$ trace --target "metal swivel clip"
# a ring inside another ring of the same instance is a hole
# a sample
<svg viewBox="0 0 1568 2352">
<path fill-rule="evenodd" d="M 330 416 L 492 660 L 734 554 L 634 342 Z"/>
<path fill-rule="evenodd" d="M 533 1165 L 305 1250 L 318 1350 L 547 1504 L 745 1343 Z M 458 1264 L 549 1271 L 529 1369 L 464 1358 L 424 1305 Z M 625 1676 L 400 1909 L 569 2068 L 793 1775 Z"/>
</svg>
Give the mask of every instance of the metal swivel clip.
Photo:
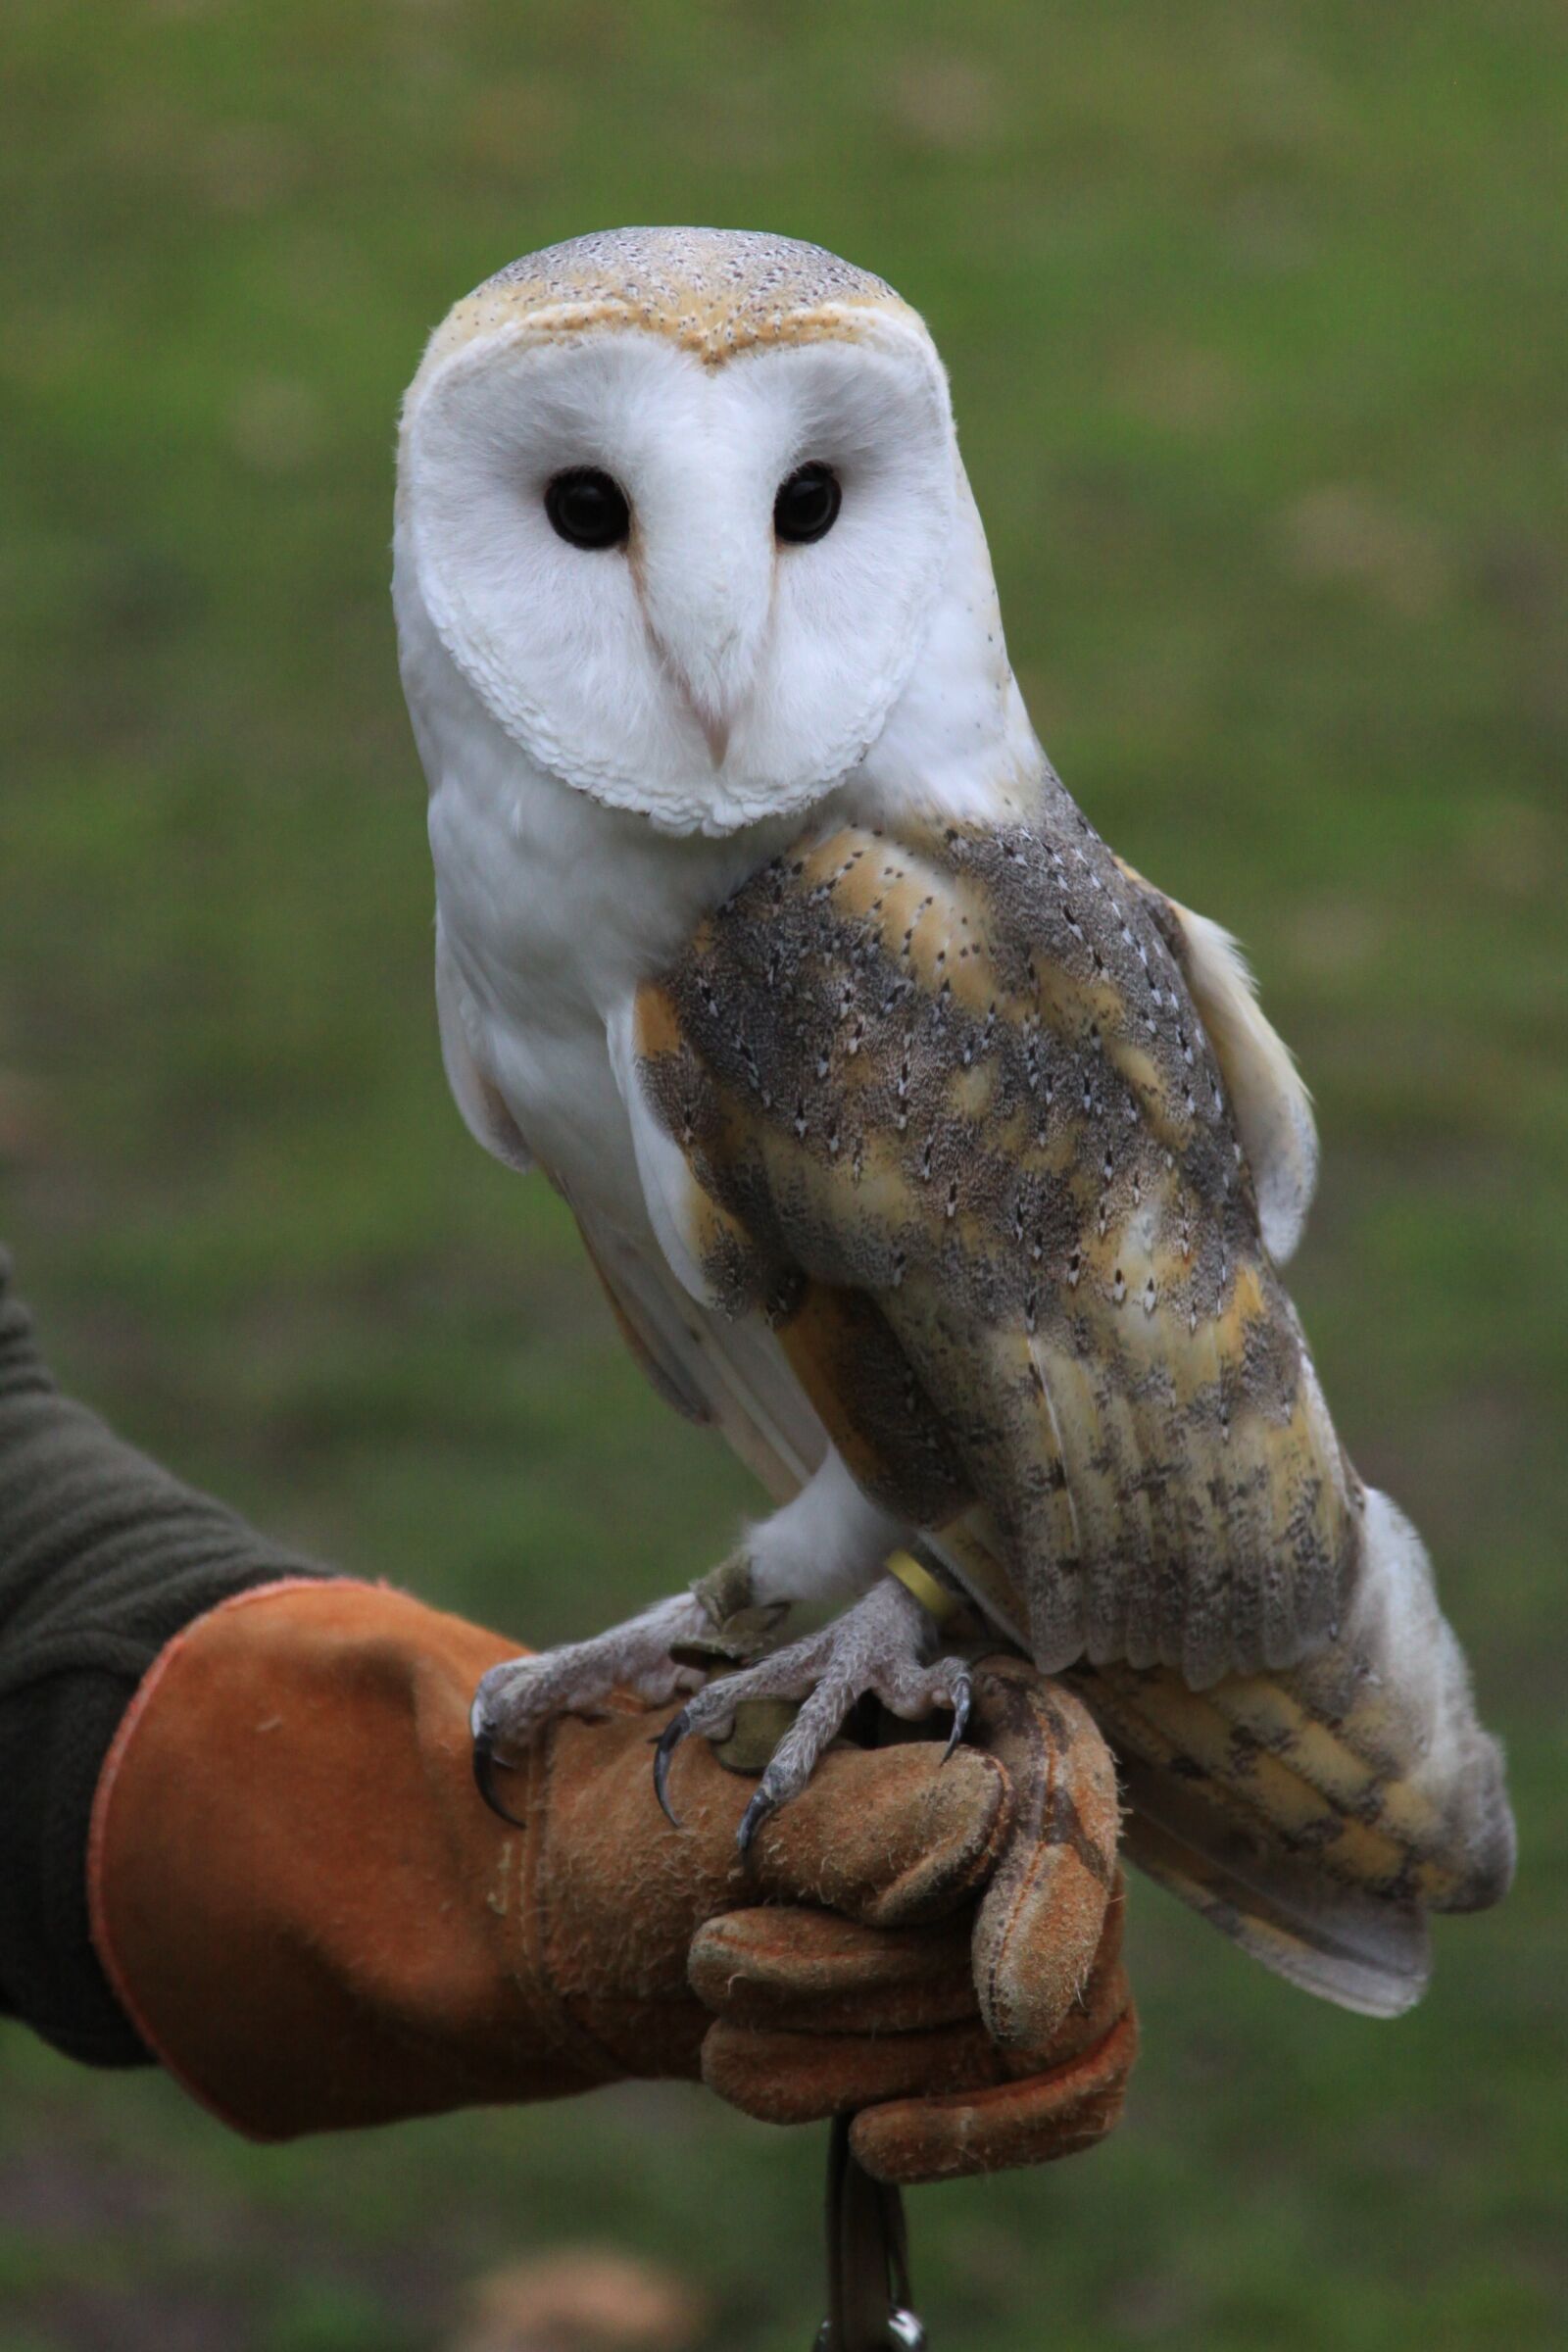
<svg viewBox="0 0 1568 2352">
<path fill-rule="evenodd" d="M 850 2148 L 850 2117 L 838 2117 L 832 2124 L 826 2194 L 826 2235 L 828 2270 L 828 2313 L 814 2341 L 813 2352 L 926 2352 L 927 2333 L 909 2304 L 906 2228 L 898 2187 L 875 2180 L 858 2162 Z"/>
</svg>

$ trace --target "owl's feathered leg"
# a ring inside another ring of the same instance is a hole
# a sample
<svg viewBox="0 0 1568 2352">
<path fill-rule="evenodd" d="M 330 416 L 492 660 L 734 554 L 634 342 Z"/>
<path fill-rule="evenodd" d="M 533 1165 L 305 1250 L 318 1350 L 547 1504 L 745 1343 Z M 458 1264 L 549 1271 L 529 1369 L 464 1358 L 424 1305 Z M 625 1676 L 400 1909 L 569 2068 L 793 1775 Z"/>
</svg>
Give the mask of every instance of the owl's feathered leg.
<svg viewBox="0 0 1568 2352">
<path fill-rule="evenodd" d="M 801 1700 L 799 1714 L 774 1750 L 737 1834 L 743 1852 L 766 1817 L 799 1794 L 857 1701 L 869 1692 L 903 1720 L 915 1721 L 946 1708 L 955 1716 L 949 1750 L 961 1739 L 972 1703 L 969 1668 L 963 1659 L 950 1655 L 928 1664 L 935 1627 L 932 1617 L 896 1577 L 883 1576 L 860 1600 L 823 1629 L 769 1653 L 757 1664 L 711 1682 L 674 1717 L 657 1744 L 655 1786 L 666 1813 L 670 1811 L 667 1784 L 670 1761 L 678 1744 L 692 1733 L 718 1740 L 729 1735 L 739 1706 L 756 1699 Z"/>
</svg>

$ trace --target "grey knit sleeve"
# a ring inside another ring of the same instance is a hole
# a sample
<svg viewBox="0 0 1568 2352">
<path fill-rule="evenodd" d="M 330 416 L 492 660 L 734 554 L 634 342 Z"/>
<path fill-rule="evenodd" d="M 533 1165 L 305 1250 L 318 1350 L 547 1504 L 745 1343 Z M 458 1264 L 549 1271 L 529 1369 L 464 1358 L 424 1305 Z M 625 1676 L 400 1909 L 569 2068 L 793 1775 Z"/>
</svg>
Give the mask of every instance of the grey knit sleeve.
<svg viewBox="0 0 1568 2352">
<path fill-rule="evenodd" d="M 92 1802 L 101 1766 L 137 1683 L 170 1638 L 231 1593 L 289 1575 L 325 1573 L 270 1543 L 223 1506 L 184 1486 L 57 1391 L 35 1348 L 29 1317 L 11 1294 L 9 1261 L 0 1251 L 0 2011 L 19 2017 L 71 2056 L 103 2066 L 144 2063 L 148 2054 L 115 2000 L 93 1950 L 88 1927 L 86 1849 Z"/>
</svg>

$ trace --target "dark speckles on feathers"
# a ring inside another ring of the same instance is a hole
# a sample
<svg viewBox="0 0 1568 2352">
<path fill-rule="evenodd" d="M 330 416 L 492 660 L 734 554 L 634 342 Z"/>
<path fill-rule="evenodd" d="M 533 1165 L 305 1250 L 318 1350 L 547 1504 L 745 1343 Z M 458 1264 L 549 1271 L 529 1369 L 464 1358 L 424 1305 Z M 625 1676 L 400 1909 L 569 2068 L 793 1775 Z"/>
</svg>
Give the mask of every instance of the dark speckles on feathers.
<svg viewBox="0 0 1568 2352">
<path fill-rule="evenodd" d="M 723 1249 L 738 1261 L 750 1235 L 760 1269 L 788 1265 L 839 1297 L 874 1301 L 932 1418 L 909 1436 L 956 1491 L 978 1495 L 1051 1651 L 1067 1653 L 1096 1577 L 1128 1575 L 1124 1608 L 1147 1653 L 1174 1663 L 1229 1637 L 1201 1614 L 1235 1606 L 1244 1642 L 1265 1612 L 1241 1604 L 1264 1570 L 1263 1530 L 1286 1551 L 1304 1628 L 1328 1622 L 1351 1542 L 1339 1461 L 1314 1461 L 1298 1416 L 1300 1341 L 1258 1239 L 1255 1200 L 1201 1026 L 1150 909 L 1053 778 L 1024 823 L 1005 831 L 905 823 L 880 852 L 852 827 L 813 838 L 740 889 L 710 919 L 705 952 L 663 984 L 698 1083 L 654 1090 L 666 1121 L 718 1210 Z"/>
</svg>

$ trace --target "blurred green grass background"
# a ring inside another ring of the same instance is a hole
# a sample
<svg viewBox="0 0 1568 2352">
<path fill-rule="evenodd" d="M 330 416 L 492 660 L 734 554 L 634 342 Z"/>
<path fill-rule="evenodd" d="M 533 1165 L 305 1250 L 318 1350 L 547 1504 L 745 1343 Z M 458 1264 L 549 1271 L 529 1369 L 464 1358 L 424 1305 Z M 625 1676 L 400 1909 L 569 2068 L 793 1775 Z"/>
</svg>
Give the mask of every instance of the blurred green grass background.
<svg viewBox="0 0 1568 2352">
<path fill-rule="evenodd" d="M 1564 1683 L 1568 1277 L 1568 419 L 1567 19 L 1545 0 L 1429 0 L 1418 12 L 1262 4 L 707 0 L 8 0 L 4 32 L 0 711 L 0 1220 L 61 1373 L 140 1440 L 298 1543 L 546 1642 L 599 1625 L 709 1564 L 750 1499 L 743 1476 L 640 1385 L 554 1200 L 482 1159 L 445 1099 L 434 1037 L 420 781 L 398 692 L 387 592 L 393 417 L 424 333 L 456 294 L 520 250 L 619 220 L 710 220 L 806 234 L 884 272 L 928 315 L 945 354 L 1029 706 L 1070 786 L 1124 856 L 1242 935 L 1317 1096 L 1327 1154 L 1321 1197 L 1293 1283 L 1350 1449 L 1421 1521 L 1511 1761 L 1524 1843 L 1519 1887 L 1500 1914 L 1440 1928 L 1436 1988 L 1409 2020 L 1379 2027 L 1308 2004 L 1141 1886 L 1133 1932 L 1148 2041 L 1124 2132 L 1090 2163 L 914 2196 L 917 2279 L 936 2344 L 956 2352 L 1550 2347 L 1568 2339 Z M 817 2318 L 818 2134 L 774 2135 L 687 2091 L 634 2091 L 269 2153 L 229 2140 L 160 2079 L 93 2079 L 10 2032 L 0 2042 L 0 2352 L 410 2352 L 436 2342 L 459 2280 L 511 2252 L 584 2234 L 667 2256 L 715 2298 L 711 2347 L 796 2352 Z"/>
</svg>

